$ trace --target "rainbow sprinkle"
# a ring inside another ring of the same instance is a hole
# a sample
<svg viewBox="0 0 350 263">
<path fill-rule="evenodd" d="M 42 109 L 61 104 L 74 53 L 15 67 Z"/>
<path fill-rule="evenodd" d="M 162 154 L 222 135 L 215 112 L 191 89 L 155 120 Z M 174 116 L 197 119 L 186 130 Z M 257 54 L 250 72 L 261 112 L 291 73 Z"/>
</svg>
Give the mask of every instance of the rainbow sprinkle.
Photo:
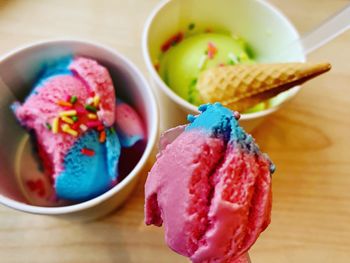
<svg viewBox="0 0 350 263">
<path fill-rule="evenodd" d="M 61 117 L 61 120 L 69 124 L 73 124 L 74 122 L 72 119 L 65 116 Z"/>
<path fill-rule="evenodd" d="M 90 113 L 87 115 L 89 119 L 97 119 L 97 115 L 92 113 Z"/>
<path fill-rule="evenodd" d="M 77 115 L 77 111 L 75 110 L 69 110 L 65 111 L 59 112 L 59 116 L 61 117 L 66 116 L 73 116 Z"/>
<path fill-rule="evenodd" d="M 190 23 L 188 26 L 189 31 L 190 30 L 193 30 L 195 27 L 195 23 Z"/>
<path fill-rule="evenodd" d="M 88 130 L 88 127 L 86 125 L 82 124 L 80 124 L 79 128 L 84 132 Z"/>
<path fill-rule="evenodd" d="M 70 127 L 68 124 L 63 124 L 61 127 L 62 131 L 71 135 L 75 137 L 79 136 L 78 135 L 78 132 Z"/>
<path fill-rule="evenodd" d="M 183 40 L 184 36 L 185 35 L 181 32 L 178 33 L 172 36 L 162 44 L 161 49 L 162 52 L 166 52 L 168 50 L 173 46 L 179 43 Z"/>
<path fill-rule="evenodd" d="M 86 148 L 82 148 L 81 151 L 82 154 L 89 156 L 94 156 L 95 153 L 94 150 L 93 150 Z"/>
<path fill-rule="evenodd" d="M 207 53 L 208 51 L 208 57 L 209 59 L 213 59 L 218 50 L 217 50 L 216 46 L 213 44 L 214 43 L 208 42 Z"/>
<path fill-rule="evenodd" d="M 70 103 L 73 104 L 75 104 L 77 101 L 78 100 L 76 96 L 72 96 L 70 99 Z"/>
<path fill-rule="evenodd" d="M 68 96 L 63 100 L 59 100 L 55 103 L 65 108 L 64 110 L 58 112 L 57 117 L 54 118 L 51 123 L 44 123 L 48 130 L 50 130 L 55 134 L 60 133 L 68 134 L 74 137 L 76 137 L 90 129 L 94 129 L 99 132 L 99 141 L 103 144 L 106 140 L 106 135 L 105 128 L 103 124 L 100 120 L 101 111 L 99 112 L 100 107 L 101 97 L 93 92 L 90 92 L 89 97 L 86 101 L 86 103 L 82 104 L 77 96 Z M 95 153 L 93 151 L 85 148 L 81 152 L 87 155 L 91 156 Z"/>
<path fill-rule="evenodd" d="M 96 113 L 97 111 L 96 107 L 93 106 L 89 104 L 86 104 L 85 107 L 85 109 L 91 112 L 92 112 Z"/>
<path fill-rule="evenodd" d="M 52 131 L 54 134 L 58 133 L 59 127 L 59 117 L 58 119 L 57 117 L 53 119 L 52 126 Z"/>
<path fill-rule="evenodd" d="M 100 102 L 100 96 L 96 95 L 95 95 L 93 99 L 93 101 L 94 107 L 98 107 L 98 106 Z"/>
<path fill-rule="evenodd" d="M 73 106 L 70 102 L 64 101 L 59 101 L 58 100 L 57 105 L 65 107 L 72 107 Z"/>
<path fill-rule="evenodd" d="M 105 142 L 106 138 L 106 132 L 105 131 L 101 131 L 100 133 L 99 140 L 101 143 Z"/>
</svg>

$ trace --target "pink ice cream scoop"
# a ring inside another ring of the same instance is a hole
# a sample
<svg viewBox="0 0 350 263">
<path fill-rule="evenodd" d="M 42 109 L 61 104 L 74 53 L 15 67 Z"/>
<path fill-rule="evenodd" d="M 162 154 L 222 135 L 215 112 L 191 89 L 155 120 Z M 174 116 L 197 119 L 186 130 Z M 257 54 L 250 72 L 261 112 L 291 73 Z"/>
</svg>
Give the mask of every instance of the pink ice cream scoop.
<svg viewBox="0 0 350 263">
<path fill-rule="evenodd" d="M 190 125 L 178 128 L 182 132 L 175 139 L 171 137 L 174 132 L 169 132 L 161 141 L 162 151 L 157 155 L 157 160 L 150 172 L 145 187 L 145 224 L 153 224 L 157 226 L 164 224 L 166 241 L 170 248 L 180 254 L 190 258 L 194 262 L 246 262 L 246 253 L 270 222 L 271 202 L 271 174 L 274 170 L 274 166 L 266 155 L 261 153 L 251 136 L 246 134 L 238 124 L 235 114 L 219 104 L 208 104 L 200 107 L 201 114 L 195 117 L 189 116 Z"/>
<path fill-rule="evenodd" d="M 121 145 L 125 147 L 129 147 L 133 145 L 138 141 L 143 140 L 146 136 L 144 127 L 141 119 L 135 110 L 131 106 L 124 102 L 118 99 L 115 110 L 115 120 L 117 132 L 118 133 Z"/>
</svg>

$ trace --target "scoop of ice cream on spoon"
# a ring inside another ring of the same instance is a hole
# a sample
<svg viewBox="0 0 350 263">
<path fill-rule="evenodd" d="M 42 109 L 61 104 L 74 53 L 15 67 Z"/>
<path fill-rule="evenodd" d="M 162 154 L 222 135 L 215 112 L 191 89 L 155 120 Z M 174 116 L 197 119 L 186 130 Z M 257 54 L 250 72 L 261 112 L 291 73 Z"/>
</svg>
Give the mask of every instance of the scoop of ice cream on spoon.
<svg viewBox="0 0 350 263">
<path fill-rule="evenodd" d="M 330 70 L 332 66 L 328 63 L 281 63 L 277 64 L 257 64 L 247 65 L 239 64 L 239 65 L 215 67 L 202 72 L 198 80 L 196 88 L 203 102 L 207 103 L 220 102 L 225 106 L 237 111 L 243 111 L 257 104 L 273 97 L 291 88 L 301 84 Z"/>
</svg>

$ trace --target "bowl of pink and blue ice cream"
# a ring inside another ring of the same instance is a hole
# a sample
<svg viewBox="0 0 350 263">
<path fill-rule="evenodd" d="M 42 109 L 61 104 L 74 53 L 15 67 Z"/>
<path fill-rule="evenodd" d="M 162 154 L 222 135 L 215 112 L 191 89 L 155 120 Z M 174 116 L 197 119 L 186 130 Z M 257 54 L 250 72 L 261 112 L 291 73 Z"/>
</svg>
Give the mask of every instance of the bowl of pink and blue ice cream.
<svg viewBox="0 0 350 263">
<path fill-rule="evenodd" d="M 158 111 L 153 93 L 137 68 L 125 58 L 111 49 L 95 44 L 79 41 L 49 41 L 28 46 L 7 55 L 0 60 L 0 88 L 1 92 L 0 141 L 1 146 L 0 156 L 4 156 L 0 164 L 0 203 L 22 211 L 41 214 L 53 214 L 73 218 L 83 219 L 95 218 L 111 211 L 126 200 L 136 184 L 138 176 L 146 163 L 156 140 L 158 127 Z"/>
</svg>

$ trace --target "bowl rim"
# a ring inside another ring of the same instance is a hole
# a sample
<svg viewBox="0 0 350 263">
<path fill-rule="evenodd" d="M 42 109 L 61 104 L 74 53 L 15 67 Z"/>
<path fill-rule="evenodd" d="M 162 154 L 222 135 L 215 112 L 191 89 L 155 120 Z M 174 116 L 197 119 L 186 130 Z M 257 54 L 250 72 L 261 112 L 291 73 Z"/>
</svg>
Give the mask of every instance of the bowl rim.
<svg viewBox="0 0 350 263">
<path fill-rule="evenodd" d="M 59 207 L 47 207 L 31 205 L 14 200 L 0 194 L 0 203 L 6 206 L 17 210 L 35 214 L 57 215 L 68 214 L 88 209 L 102 203 L 118 193 L 131 182 L 139 174 L 141 170 L 146 164 L 156 143 L 159 132 L 159 107 L 153 90 L 142 73 L 133 62 L 119 52 L 105 45 L 89 40 L 74 38 L 58 38 L 56 39 L 51 39 L 38 41 L 23 45 L 8 52 L 1 56 L 0 57 L 0 63 L 19 53 L 27 50 L 45 45 L 79 44 L 91 46 L 95 48 L 104 50 L 116 57 L 138 77 L 149 97 L 148 104 L 150 104 L 151 113 L 150 114 L 154 120 L 151 124 L 146 147 L 139 161 L 129 174 L 119 183 L 104 193 L 92 199 L 76 204 Z"/>
<path fill-rule="evenodd" d="M 156 86 L 161 88 L 162 91 L 174 102 L 179 105 L 183 108 L 185 108 L 187 112 L 195 112 L 199 113 L 198 107 L 192 104 L 186 100 L 181 97 L 168 86 L 162 79 L 159 75 L 152 63 L 148 45 L 149 36 L 149 32 L 155 18 L 161 10 L 167 6 L 173 0 L 163 0 L 155 6 L 146 20 L 142 34 L 142 50 L 143 56 L 147 69 L 151 76 L 152 80 L 156 82 Z M 285 103 L 294 97 L 300 90 L 300 86 L 296 86 L 289 91 L 289 95 L 279 104 L 267 109 L 260 111 L 251 113 L 247 113 L 241 114 L 241 121 L 247 120 L 251 120 L 257 118 L 263 117 L 272 113 L 276 111 Z M 279 9 L 275 6 L 269 2 L 262 0 L 250 0 L 256 2 L 261 5 L 271 10 L 278 18 L 282 20 L 296 38 L 300 38 L 300 35 L 294 25 L 284 13 Z M 301 54 L 302 58 L 298 60 L 301 62 L 305 62 L 307 57 L 303 54 Z"/>
</svg>

